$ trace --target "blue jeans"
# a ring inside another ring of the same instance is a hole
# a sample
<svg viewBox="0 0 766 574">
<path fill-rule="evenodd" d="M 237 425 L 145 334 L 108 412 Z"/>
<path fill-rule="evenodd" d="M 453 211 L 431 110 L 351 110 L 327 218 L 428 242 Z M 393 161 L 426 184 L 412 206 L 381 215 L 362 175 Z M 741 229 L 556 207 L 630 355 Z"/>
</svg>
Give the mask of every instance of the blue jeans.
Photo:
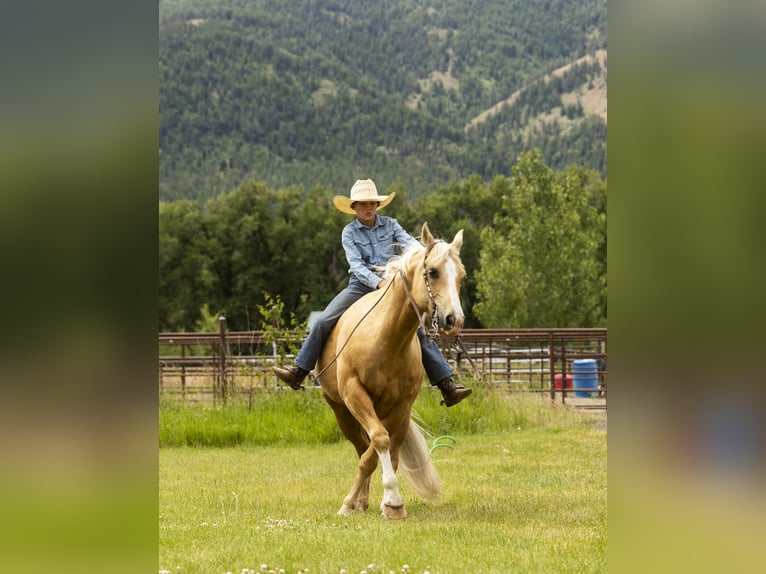
<svg viewBox="0 0 766 574">
<path fill-rule="evenodd" d="M 374 289 L 354 280 L 328 304 L 310 331 L 295 359 L 295 365 L 307 371 L 313 370 L 327 338 L 343 312 L 362 296 L 375 290 Z M 421 346 L 423 366 L 432 385 L 453 376 L 454 372 L 435 343 L 418 327 L 417 334 Z"/>
</svg>

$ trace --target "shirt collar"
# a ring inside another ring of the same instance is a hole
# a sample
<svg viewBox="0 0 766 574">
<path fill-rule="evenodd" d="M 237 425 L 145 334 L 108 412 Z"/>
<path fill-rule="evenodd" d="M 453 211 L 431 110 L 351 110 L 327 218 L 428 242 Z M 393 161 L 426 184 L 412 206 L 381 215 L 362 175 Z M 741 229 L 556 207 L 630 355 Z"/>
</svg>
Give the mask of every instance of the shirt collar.
<svg viewBox="0 0 766 574">
<path fill-rule="evenodd" d="M 353 222 L 356 228 L 361 230 L 362 229 L 366 229 L 371 231 L 380 225 L 381 220 L 379 214 L 376 213 L 374 223 L 371 229 L 364 225 L 356 216 Z"/>
</svg>

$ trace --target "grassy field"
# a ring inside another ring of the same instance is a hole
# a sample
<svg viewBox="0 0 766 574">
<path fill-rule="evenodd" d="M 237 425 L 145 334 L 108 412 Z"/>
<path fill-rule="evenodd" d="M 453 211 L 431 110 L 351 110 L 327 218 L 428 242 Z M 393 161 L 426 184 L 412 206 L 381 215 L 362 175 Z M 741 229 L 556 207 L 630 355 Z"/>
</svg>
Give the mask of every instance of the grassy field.
<svg viewBox="0 0 766 574">
<path fill-rule="evenodd" d="M 570 411 L 533 398 L 514 398 L 477 390 L 474 397 L 455 408 L 438 407 L 438 400 L 425 391 L 417 406 L 422 420 L 434 435 L 451 434 L 456 440 L 453 448 L 435 448 L 433 456 L 443 484 L 442 500 L 434 505 L 421 501 L 403 480 L 399 483 L 410 516 L 404 521 L 386 521 L 376 509 L 382 494 L 379 470 L 373 475 L 370 510 L 347 518 L 335 515 L 356 473 L 356 458 L 351 445 L 323 431 L 326 422 L 316 394 L 286 393 L 274 398 L 270 409 L 284 412 L 258 424 L 246 420 L 260 415 L 241 406 L 206 410 L 164 406 L 160 424 L 165 444 L 231 444 L 217 447 L 165 446 L 160 449 L 159 504 L 159 569 L 172 573 L 280 572 L 291 573 L 375 573 L 604 572 L 606 565 L 606 430 L 589 415 Z M 217 429 L 226 428 L 227 413 L 239 432 L 217 442 L 211 439 Z M 313 443 L 304 441 L 300 429 L 313 423 L 320 428 Z M 194 416 L 205 418 L 207 431 L 187 434 L 181 427 L 200 423 Z M 257 427 L 271 437 L 260 441 Z M 289 415 L 297 405 L 302 416 Z M 285 429 L 280 439 L 273 427 Z"/>
</svg>

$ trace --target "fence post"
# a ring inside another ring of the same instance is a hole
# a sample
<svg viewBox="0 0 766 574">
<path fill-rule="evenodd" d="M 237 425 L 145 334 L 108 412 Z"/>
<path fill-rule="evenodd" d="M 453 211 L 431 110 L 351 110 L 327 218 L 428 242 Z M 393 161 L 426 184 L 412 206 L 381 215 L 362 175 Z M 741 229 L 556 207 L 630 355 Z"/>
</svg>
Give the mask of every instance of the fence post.
<svg viewBox="0 0 766 574">
<path fill-rule="evenodd" d="M 186 387 L 186 370 L 185 365 L 182 361 L 181 368 L 181 382 L 182 398 L 185 399 L 186 397 L 185 393 Z M 182 360 L 186 355 L 185 350 L 186 346 L 184 342 L 181 342 L 181 354 Z"/>
<path fill-rule="evenodd" d="M 561 354 L 562 372 L 561 370 L 562 378 L 562 404 L 566 404 L 567 371 L 566 348 L 566 342 L 562 336 L 561 345 Z"/>
<path fill-rule="evenodd" d="M 555 350 L 553 338 L 553 331 L 549 331 L 548 334 L 549 369 L 549 382 L 550 396 L 551 402 L 555 402 Z"/>
<path fill-rule="evenodd" d="M 224 403 L 226 403 L 227 395 L 226 364 L 226 316 L 220 315 L 218 319 L 219 323 L 219 335 L 220 339 L 219 346 L 219 363 L 222 399 Z"/>
</svg>

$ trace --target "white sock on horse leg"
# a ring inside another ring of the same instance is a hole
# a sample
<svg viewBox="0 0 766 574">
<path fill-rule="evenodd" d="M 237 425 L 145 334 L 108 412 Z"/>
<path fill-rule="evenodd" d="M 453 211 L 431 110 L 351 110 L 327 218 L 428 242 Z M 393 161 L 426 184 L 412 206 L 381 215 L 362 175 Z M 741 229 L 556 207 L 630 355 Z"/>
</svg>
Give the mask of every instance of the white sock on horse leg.
<svg viewBox="0 0 766 574">
<path fill-rule="evenodd" d="M 398 480 L 393 469 L 390 453 L 387 452 L 383 453 L 379 453 L 379 459 L 381 464 L 382 474 L 382 483 L 384 488 L 383 503 L 389 506 L 397 507 L 403 505 L 403 500 L 398 490 Z"/>
</svg>

